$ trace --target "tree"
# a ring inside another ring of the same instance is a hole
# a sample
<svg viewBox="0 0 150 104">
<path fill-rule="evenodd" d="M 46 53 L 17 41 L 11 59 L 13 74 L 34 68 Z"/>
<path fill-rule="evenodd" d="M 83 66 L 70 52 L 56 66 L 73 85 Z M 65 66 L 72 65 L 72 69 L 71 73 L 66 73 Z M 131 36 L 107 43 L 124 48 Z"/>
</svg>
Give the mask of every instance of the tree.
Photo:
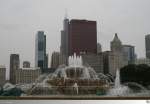
<svg viewBox="0 0 150 104">
<path fill-rule="evenodd" d="M 130 65 L 128 65 L 122 68 L 121 68 L 120 72 L 121 76 L 121 81 L 122 83 L 129 82 L 134 82 L 144 85 L 142 86 L 146 86 L 150 85 L 150 79 L 149 81 L 150 77 L 150 67 L 148 65 L 142 64 L 138 65 L 132 64 Z"/>
</svg>

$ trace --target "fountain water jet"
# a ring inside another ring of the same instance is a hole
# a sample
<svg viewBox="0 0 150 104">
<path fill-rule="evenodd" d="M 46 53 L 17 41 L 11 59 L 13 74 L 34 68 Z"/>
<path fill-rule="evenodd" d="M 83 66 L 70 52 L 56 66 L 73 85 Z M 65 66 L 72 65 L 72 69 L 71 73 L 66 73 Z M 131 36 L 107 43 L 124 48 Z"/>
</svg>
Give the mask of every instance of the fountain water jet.
<svg viewBox="0 0 150 104">
<path fill-rule="evenodd" d="M 108 91 L 107 95 L 110 96 L 142 96 L 140 95 L 145 96 L 150 95 L 146 93 L 148 92 L 150 91 L 148 91 L 141 85 L 134 82 L 129 82 L 123 85 L 120 83 L 120 70 L 118 69 L 117 68 L 116 73 L 115 84 L 113 88 Z M 130 86 L 133 86 L 139 88 L 140 90 L 136 92 L 135 93 L 133 88 L 132 90 Z"/>
<path fill-rule="evenodd" d="M 120 81 L 120 70 L 118 68 L 116 72 L 115 84 L 115 88 L 119 88 L 121 86 Z"/>
<path fill-rule="evenodd" d="M 109 90 L 107 95 L 114 96 L 124 96 L 130 92 L 129 88 L 127 87 L 129 86 L 124 86 L 120 84 L 120 70 L 118 69 L 117 68 L 116 73 L 115 84 L 113 88 Z"/>
</svg>

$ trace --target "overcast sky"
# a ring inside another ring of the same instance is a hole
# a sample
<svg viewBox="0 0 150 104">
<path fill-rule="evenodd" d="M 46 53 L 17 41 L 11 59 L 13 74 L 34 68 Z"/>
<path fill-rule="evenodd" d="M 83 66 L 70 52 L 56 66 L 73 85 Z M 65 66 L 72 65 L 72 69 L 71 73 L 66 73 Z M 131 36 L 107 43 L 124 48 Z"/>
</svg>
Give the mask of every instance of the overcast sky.
<svg viewBox="0 0 150 104">
<path fill-rule="evenodd" d="M 102 45 L 103 50 L 110 50 L 110 42 L 113 38 L 115 33 L 117 32 L 120 39 L 122 40 L 123 44 L 130 44 L 135 46 L 136 52 L 139 57 L 145 57 L 145 44 L 144 39 L 146 34 L 150 33 L 150 0 L 0 0 L 0 65 L 6 65 L 8 71 L 9 65 L 9 59 L 11 53 L 20 53 L 21 66 L 22 65 L 22 61 L 26 60 L 31 62 L 33 67 L 34 65 L 35 35 L 38 30 L 44 30 L 47 37 L 47 50 L 50 58 L 52 51 L 59 51 L 60 43 L 60 32 L 62 28 L 63 24 L 62 25 L 65 14 L 65 9 L 67 9 L 68 17 L 70 19 L 84 19 L 93 20 L 97 21 L 98 39 L 97 39 Z"/>
</svg>

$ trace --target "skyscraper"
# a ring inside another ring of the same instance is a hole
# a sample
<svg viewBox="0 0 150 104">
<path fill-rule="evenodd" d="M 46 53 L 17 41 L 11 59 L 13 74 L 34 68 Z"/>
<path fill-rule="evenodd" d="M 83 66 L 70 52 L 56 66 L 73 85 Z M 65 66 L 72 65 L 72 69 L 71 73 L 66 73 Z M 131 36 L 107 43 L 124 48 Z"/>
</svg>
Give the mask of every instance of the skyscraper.
<svg viewBox="0 0 150 104">
<path fill-rule="evenodd" d="M 69 20 L 66 15 L 63 22 L 63 30 L 61 32 L 61 45 L 60 50 L 61 54 L 66 55 L 64 56 L 68 56 L 68 42 L 69 28 Z"/>
<path fill-rule="evenodd" d="M 145 36 L 145 42 L 146 54 L 146 58 L 149 58 L 150 60 L 150 34 L 149 34 Z"/>
<path fill-rule="evenodd" d="M 45 67 L 47 70 L 48 66 L 48 62 L 49 58 L 48 59 L 49 55 L 47 54 L 46 53 L 45 60 Z"/>
<path fill-rule="evenodd" d="M 135 58 L 135 51 L 134 46 L 128 45 L 123 45 L 123 53 L 127 59 L 128 60 L 128 64 L 134 64 Z"/>
<path fill-rule="evenodd" d="M 116 74 L 116 70 L 121 68 L 125 66 L 126 64 L 123 59 L 123 56 L 118 53 L 117 53 L 110 51 L 107 51 L 103 52 L 103 57 L 104 69 L 104 73 L 107 74 L 109 73 L 110 74 L 113 76 L 117 75 Z"/>
<path fill-rule="evenodd" d="M 56 68 L 54 69 L 58 68 L 59 64 L 59 59 L 60 53 L 58 52 L 54 52 L 52 53 L 51 62 L 51 68 Z"/>
<path fill-rule="evenodd" d="M 20 63 L 19 54 L 11 54 L 10 57 L 10 83 L 15 84 L 16 84 L 16 70 L 20 68 Z"/>
<path fill-rule="evenodd" d="M 46 48 L 46 34 L 45 36 L 44 31 L 38 31 L 36 35 L 35 46 L 35 67 L 40 67 L 43 73 L 44 69 L 46 69 L 48 67 L 47 64 L 49 62 L 45 62 L 47 61 Z"/>
<path fill-rule="evenodd" d="M 102 51 L 102 47 L 100 43 L 97 43 L 97 53 L 101 53 Z"/>
<path fill-rule="evenodd" d="M 1 65 L 0 66 L 0 86 L 3 86 L 6 82 L 6 67 Z"/>
<path fill-rule="evenodd" d="M 23 68 L 30 68 L 30 62 L 28 61 L 24 61 L 23 64 Z"/>
<path fill-rule="evenodd" d="M 57 69 L 60 65 L 67 65 L 67 62 L 68 58 L 61 53 L 59 52 L 53 52 L 51 58 L 51 68 Z"/>
<path fill-rule="evenodd" d="M 88 53 L 92 53 L 96 54 L 97 52 L 97 28 L 96 21 L 81 20 L 73 19 L 70 21 L 69 28 L 69 43 L 68 41 L 69 49 L 69 55 L 73 55 L 75 53 L 78 55 L 83 52 Z"/>
<path fill-rule="evenodd" d="M 111 42 L 111 51 L 113 52 L 122 53 L 122 43 L 118 37 L 117 33 L 115 33 L 115 37 L 114 38 Z"/>
<path fill-rule="evenodd" d="M 104 73 L 103 66 L 103 54 L 101 53 L 97 54 L 84 54 L 80 55 L 82 56 L 83 65 L 87 66 L 88 65 L 94 69 L 96 73 Z"/>
<path fill-rule="evenodd" d="M 121 41 L 118 37 L 117 33 L 115 33 L 115 35 L 113 39 L 110 44 L 111 45 L 110 49 L 111 47 L 111 51 L 108 51 L 104 52 L 103 56 L 104 62 L 104 73 L 108 73 L 108 71 L 111 75 L 115 76 L 116 70 L 121 68 L 128 64 L 127 59 L 126 61 L 126 57 L 124 57 L 123 52 L 123 46 Z"/>
</svg>

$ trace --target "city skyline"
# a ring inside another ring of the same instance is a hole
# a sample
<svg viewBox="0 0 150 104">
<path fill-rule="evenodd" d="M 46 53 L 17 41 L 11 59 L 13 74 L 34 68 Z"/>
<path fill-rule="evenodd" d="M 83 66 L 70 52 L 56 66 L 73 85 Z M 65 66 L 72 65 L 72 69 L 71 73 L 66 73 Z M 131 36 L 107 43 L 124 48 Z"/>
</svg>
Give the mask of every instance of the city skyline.
<svg viewBox="0 0 150 104">
<path fill-rule="evenodd" d="M 0 23 L 1 21 L 0 28 L 0 42 L 1 40 L 0 48 L 1 52 L 0 57 L 0 64 L 5 64 L 8 72 L 9 68 L 9 57 L 11 53 L 19 53 L 21 61 L 21 65 L 22 67 L 22 62 L 26 60 L 31 62 L 31 66 L 34 66 L 34 49 L 35 49 L 34 45 L 35 35 L 37 31 L 42 30 L 46 33 L 47 39 L 47 51 L 49 54 L 49 61 L 53 51 L 59 51 L 60 47 L 60 38 L 61 36 L 60 31 L 62 30 L 62 26 L 65 13 L 65 8 L 67 8 L 68 14 L 68 19 L 84 19 L 93 20 L 97 21 L 97 42 L 101 43 L 103 52 L 105 50 L 110 50 L 110 42 L 113 38 L 114 34 L 117 33 L 123 44 L 129 44 L 135 46 L 135 51 L 139 57 L 145 57 L 145 35 L 149 34 L 150 26 L 147 21 L 150 17 L 148 8 L 150 1 L 146 0 L 142 1 L 135 1 L 137 0 L 132 1 L 128 0 L 129 1 L 111 0 L 112 1 L 104 0 L 89 0 L 83 1 L 79 0 L 75 1 L 71 0 L 55 1 L 44 0 L 46 1 L 39 0 L 37 1 L 31 0 L 23 0 L 7 1 L 2 0 L 0 3 L 0 17 L 1 15 Z M 87 8 L 90 6 L 92 8 Z M 55 9 L 55 13 L 53 12 Z"/>
</svg>

